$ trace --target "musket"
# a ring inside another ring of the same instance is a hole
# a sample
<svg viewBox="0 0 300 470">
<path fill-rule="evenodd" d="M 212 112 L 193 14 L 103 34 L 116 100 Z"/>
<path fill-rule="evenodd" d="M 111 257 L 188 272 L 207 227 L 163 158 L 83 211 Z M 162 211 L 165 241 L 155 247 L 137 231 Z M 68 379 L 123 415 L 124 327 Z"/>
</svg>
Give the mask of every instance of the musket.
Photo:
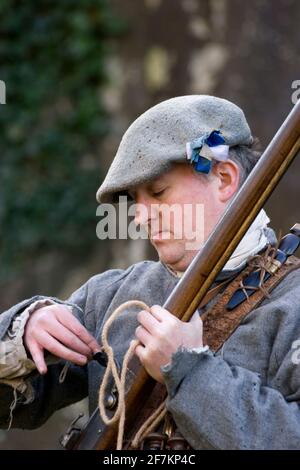
<svg viewBox="0 0 300 470">
<path fill-rule="evenodd" d="M 164 304 L 163 307 L 183 321 L 188 321 L 196 310 L 216 277 L 272 193 L 299 151 L 300 147 L 300 99 L 289 114 L 240 189 L 217 224 L 215 228 L 182 277 Z M 127 375 L 126 412 L 125 439 L 130 440 L 137 423 L 141 423 L 152 412 L 151 408 L 158 406 L 163 386 L 150 377 L 140 363 L 137 357 L 133 356 L 127 368 L 131 371 Z M 78 428 L 70 429 L 65 437 L 69 444 L 65 447 L 79 450 L 90 449 L 99 450 L 114 449 L 117 435 L 117 425 L 106 426 L 100 418 L 99 412 L 97 408 L 81 432 Z M 112 395 L 107 400 L 107 408 L 114 408 L 117 398 Z M 68 442 L 67 435 L 71 436 Z"/>
</svg>

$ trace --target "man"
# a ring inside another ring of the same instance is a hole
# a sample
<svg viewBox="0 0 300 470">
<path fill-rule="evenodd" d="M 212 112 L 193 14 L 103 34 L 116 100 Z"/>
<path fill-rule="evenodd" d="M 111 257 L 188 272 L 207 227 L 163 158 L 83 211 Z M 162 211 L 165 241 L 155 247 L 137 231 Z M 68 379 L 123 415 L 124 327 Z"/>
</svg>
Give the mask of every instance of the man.
<svg viewBox="0 0 300 470">
<path fill-rule="evenodd" d="M 116 308 L 125 301 L 139 299 L 151 307 L 151 313 L 130 309 L 118 317 L 111 327 L 109 339 L 119 364 L 134 337 L 141 341 L 134 351 L 151 376 L 166 385 L 168 393 L 167 405 L 181 433 L 194 449 L 295 449 L 300 447 L 300 367 L 293 357 L 293 344 L 300 336 L 300 269 L 289 273 L 262 303 L 250 313 L 225 343 L 220 354 L 214 354 L 202 341 L 202 320 L 196 312 L 191 322 L 184 324 L 161 306 L 198 251 L 186 248 L 190 233 L 184 232 L 181 238 L 175 236 L 177 229 L 174 222 L 166 223 L 161 206 L 200 204 L 204 207 L 204 231 L 196 249 L 204 243 L 236 192 L 260 156 L 252 149 L 253 138 L 243 112 L 229 101 L 209 96 L 194 95 L 174 98 L 158 104 L 139 117 L 125 133 L 113 163 L 97 195 L 99 202 L 110 202 L 125 192 L 137 202 L 136 223 L 146 227 L 149 237 L 159 256 L 159 262 L 143 261 L 124 270 L 110 270 L 89 280 L 65 302 L 58 299 L 37 296 L 19 303 L 1 315 L 0 328 L 2 343 L 0 410 L 1 425 L 5 428 L 10 420 L 14 427 L 32 428 L 40 425 L 57 409 L 89 395 L 91 412 L 96 407 L 99 385 L 105 369 L 94 361 L 89 361 L 93 353 L 100 349 L 98 342 L 105 322 Z M 249 258 L 276 242 L 274 232 L 267 227 L 269 219 L 262 210 L 218 277 L 216 282 L 233 277 L 244 268 Z M 64 381 L 59 380 L 66 360 L 72 362 Z M 64 360 L 57 363 L 49 352 Z"/>
</svg>

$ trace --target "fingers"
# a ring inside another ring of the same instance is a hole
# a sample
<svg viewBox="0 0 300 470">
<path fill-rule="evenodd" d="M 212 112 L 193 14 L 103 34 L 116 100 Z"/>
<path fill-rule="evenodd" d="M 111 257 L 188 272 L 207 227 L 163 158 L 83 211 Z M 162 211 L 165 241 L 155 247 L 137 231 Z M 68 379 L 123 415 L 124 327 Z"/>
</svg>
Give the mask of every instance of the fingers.
<svg viewBox="0 0 300 470">
<path fill-rule="evenodd" d="M 25 327 L 23 340 L 35 363 L 38 370 L 42 374 L 47 372 L 47 368 L 44 357 L 44 349 L 58 357 L 82 366 L 87 363 L 87 358 L 91 357 L 93 353 L 101 350 L 98 343 L 66 306 L 58 305 L 52 305 L 43 307 L 32 313 Z"/>
<path fill-rule="evenodd" d="M 147 311 L 143 310 L 138 313 L 137 318 L 139 322 L 148 332 L 152 334 L 156 334 L 160 327 L 160 324 L 156 318 L 150 313 Z"/>
<path fill-rule="evenodd" d="M 85 365 L 87 362 L 87 357 L 75 351 L 69 349 L 58 341 L 45 331 L 40 331 L 37 336 L 37 340 L 40 346 L 42 344 L 44 349 L 48 351 L 58 357 L 74 363 L 81 366 Z"/>
<path fill-rule="evenodd" d="M 81 348 L 83 343 L 94 353 L 100 351 L 101 349 L 98 343 L 95 339 L 68 309 L 65 309 L 63 315 L 59 313 L 58 318 L 59 322 L 63 325 L 75 335 L 80 339 Z M 80 350 L 77 351 L 81 352 Z"/>
<path fill-rule="evenodd" d="M 47 331 L 51 336 L 55 338 L 60 342 L 74 351 L 86 356 L 92 356 L 93 351 L 90 347 L 71 331 L 67 328 L 61 324 L 59 328 L 55 327 L 56 326 L 52 324 L 48 326 Z"/>
<path fill-rule="evenodd" d="M 27 345 L 33 360 L 40 374 L 44 375 L 47 371 L 47 367 L 44 358 L 44 353 L 43 348 L 40 347 L 39 344 L 34 341 L 32 341 Z"/>
<path fill-rule="evenodd" d="M 137 338 L 142 344 L 146 346 L 150 344 L 152 337 L 150 333 L 144 328 L 142 326 L 138 326 L 135 332 L 135 334 Z"/>
<path fill-rule="evenodd" d="M 143 310 L 138 313 L 137 318 L 139 322 L 142 326 L 146 330 L 153 336 L 160 336 L 166 329 L 171 327 L 174 328 L 177 324 L 179 320 L 172 314 L 165 309 L 157 305 L 151 307 L 150 312 Z"/>
<path fill-rule="evenodd" d="M 154 305 L 150 308 L 152 316 L 155 318 L 159 321 L 162 321 L 168 317 L 168 315 L 171 315 L 167 310 L 162 307 L 158 305 Z"/>
<path fill-rule="evenodd" d="M 136 355 L 139 359 L 142 364 L 144 364 L 145 357 L 146 353 L 144 346 L 140 345 L 138 345 L 135 349 L 135 353 Z"/>
<path fill-rule="evenodd" d="M 174 315 L 164 308 L 158 305 L 154 305 L 150 308 L 152 316 L 158 320 L 156 321 L 165 322 L 171 322 L 173 323 L 177 321 L 178 320 Z"/>
</svg>

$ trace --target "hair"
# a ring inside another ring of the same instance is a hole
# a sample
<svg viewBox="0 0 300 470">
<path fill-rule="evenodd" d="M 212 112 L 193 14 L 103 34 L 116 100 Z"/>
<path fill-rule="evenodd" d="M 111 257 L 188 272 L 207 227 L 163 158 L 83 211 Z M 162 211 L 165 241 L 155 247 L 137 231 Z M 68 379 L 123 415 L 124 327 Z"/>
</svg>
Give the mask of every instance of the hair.
<svg viewBox="0 0 300 470">
<path fill-rule="evenodd" d="M 238 166 L 240 170 L 240 186 L 242 185 L 260 158 L 262 154 L 260 142 L 258 138 L 254 137 L 252 143 L 247 145 L 237 145 L 229 148 L 229 158 L 235 162 Z"/>
<path fill-rule="evenodd" d="M 239 145 L 233 146 L 229 148 L 229 159 L 233 161 L 238 165 L 240 172 L 240 177 L 239 186 L 241 186 L 244 182 L 258 161 L 262 154 L 259 138 L 254 137 L 252 143 L 247 145 Z M 194 168 L 194 170 L 204 182 L 210 182 L 212 176 L 211 172 L 208 174 L 197 172 Z M 215 160 L 212 160 L 212 165 L 214 166 L 218 164 L 219 162 Z"/>
</svg>

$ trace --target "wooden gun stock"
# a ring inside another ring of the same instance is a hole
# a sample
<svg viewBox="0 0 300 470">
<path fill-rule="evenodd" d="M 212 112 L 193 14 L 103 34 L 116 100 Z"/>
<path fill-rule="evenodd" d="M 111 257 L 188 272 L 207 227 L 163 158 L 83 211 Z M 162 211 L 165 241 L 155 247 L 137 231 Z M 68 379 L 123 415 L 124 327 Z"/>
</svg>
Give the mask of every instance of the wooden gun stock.
<svg viewBox="0 0 300 470">
<path fill-rule="evenodd" d="M 230 257 L 236 247 L 288 168 L 300 149 L 300 99 L 286 119 L 264 152 L 260 159 L 243 185 L 234 198 L 203 247 L 199 252 L 163 306 L 183 321 L 189 320 L 205 295 L 217 275 Z M 129 363 L 128 384 L 126 398 L 126 420 L 125 435 L 126 439 L 131 439 L 134 427 L 148 416 L 149 401 L 144 398 L 149 396 L 152 401 L 151 406 L 155 407 L 155 396 L 161 399 L 161 385 L 156 383 L 146 372 L 135 355 Z M 72 448 L 80 450 L 89 449 L 114 449 L 117 435 L 117 426 L 106 426 L 101 419 L 97 408 L 80 434 L 79 438 Z M 139 410 L 137 403 L 141 404 Z"/>
</svg>

